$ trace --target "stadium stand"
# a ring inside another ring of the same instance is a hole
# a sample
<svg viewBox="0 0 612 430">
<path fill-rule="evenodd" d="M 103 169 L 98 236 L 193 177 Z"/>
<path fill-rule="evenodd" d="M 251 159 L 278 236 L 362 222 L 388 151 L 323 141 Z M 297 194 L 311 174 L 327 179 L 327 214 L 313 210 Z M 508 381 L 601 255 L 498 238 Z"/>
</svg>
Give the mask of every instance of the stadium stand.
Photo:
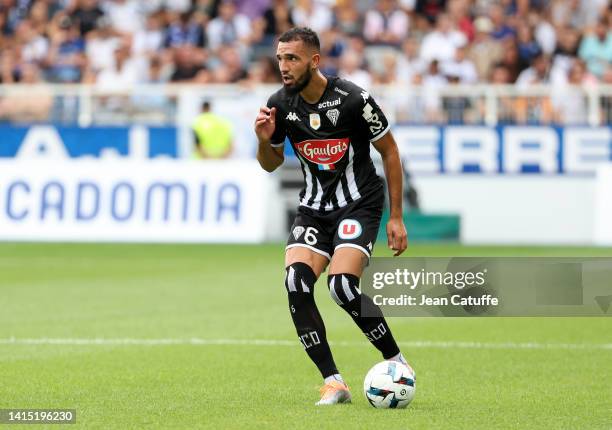
<svg viewBox="0 0 612 430">
<path fill-rule="evenodd" d="M 507 123 L 586 123 L 588 94 L 572 92 L 572 85 L 587 89 L 609 83 L 612 72 L 612 5 L 604 0 L 502 0 L 495 2 L 480 0 L 220 0 L 3 0 L 0 4 L 0 84 L 88 84 L 101 91 L 126 91 L 137 84 L 237 84 L 247 87 L 278 82 L 273 47 L 277 36 L 292 25 L 310 26 L 321 34 L 324 53 L 323 72 L 348 77 L 366 88 L 381 85 L 400 85 L 411 89 L 397 109 L 397 120 L 415 122 L 479 123 L 486 119 L 486 103 L 478 96 L 445 94 L 473 84 L 512 85 L 520 92 L 535 85 L 551 85 L 563 96 L 498 94 L 496 121 Z M 16 102 L 11 89 L 0 90 L 0 119 L 8 121 L 58 119 L 66 109 L 51 98 L 50 90 L 41 90 L 41 103 Z M 173 112 L 172 100 L 140 100 L 131 108 L 155 119 L 162 112 Z M 610 117 L 609 95 L 602 95 L 597 105 L 601 108 L 600 121 Z M 118 98 L 98 102 L 111 112 L 124 105 Z"/>
</svg>

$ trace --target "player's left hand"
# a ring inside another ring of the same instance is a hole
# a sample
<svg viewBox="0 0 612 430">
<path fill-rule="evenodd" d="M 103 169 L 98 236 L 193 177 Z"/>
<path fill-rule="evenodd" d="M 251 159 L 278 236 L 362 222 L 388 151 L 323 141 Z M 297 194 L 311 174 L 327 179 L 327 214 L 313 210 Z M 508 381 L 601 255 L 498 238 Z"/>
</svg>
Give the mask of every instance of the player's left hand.
<svg viewBox="0 0 612 430">
<path fill-rule="evenodd" d="M 403 253 L 407 246 L 407 233 L 402 218 L 390 218 L 387 224 L 386 228 L 388 240 L 388 244 L 389 248 L 395 251 L 394 256 L 398 256 Z"/>
</svg>

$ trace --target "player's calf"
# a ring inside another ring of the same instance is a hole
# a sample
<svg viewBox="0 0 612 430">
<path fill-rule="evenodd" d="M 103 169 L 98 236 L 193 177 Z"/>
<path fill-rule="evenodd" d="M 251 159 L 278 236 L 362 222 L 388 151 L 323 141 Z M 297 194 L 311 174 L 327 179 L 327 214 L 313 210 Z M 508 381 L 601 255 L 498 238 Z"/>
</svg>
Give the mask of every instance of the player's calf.
<svg viewBox="0 0 612 430">
<path fill-rule="evenodd" d="M 312 269 L 305 263 L 298 262 L 290 265 L 286 268 L 285 286 L 287 290 L 290 311 L 298 336 L 308 355 L 318 368 L 325 379 L 338 373 L 326 337 L 325 326 L 316 305 L 314 298 L 314 287 L 316 280 L 316 276 Z"/>
<path fill-rule="evenodd" d="M 362 294 L 359 288 L 359 278 L 353 274 L 344 273 L 329 275 L 328 280 L 328 286 L 332 299 L 349 314 L 365 335 L 370 342 L 380 351 L 385 359 L 393 359 L 401 356 L 399 349 L 392 335 L 388 325 L 380 309 L 372 300 L 369 296 Z"/>
</svg>

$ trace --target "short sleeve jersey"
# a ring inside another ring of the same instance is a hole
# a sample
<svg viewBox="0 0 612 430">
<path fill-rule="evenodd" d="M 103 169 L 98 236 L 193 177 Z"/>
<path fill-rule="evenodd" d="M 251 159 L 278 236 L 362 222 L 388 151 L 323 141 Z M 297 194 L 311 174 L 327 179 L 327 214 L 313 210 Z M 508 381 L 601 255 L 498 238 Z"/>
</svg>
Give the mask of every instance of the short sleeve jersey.
<svg viewBox="0 0 612 430">
<path fill-rule="evenodd" d="M 335 77 L 327 77 L 327 85 L 319 101 L 313 104 L 306 103 L 299 94 L 290 94 L 283 87 L 269 98 L 267 106 L 276 108 L 275 130 L 270 144 L 275 147 L 283 146 L 287 137 L 300 163 L 304 176 L 304 187 L 300 193 L 300 205 L 316 210 L 326 212 L 333 211 L 374 192 L 382 192 L 382 182 L 377 175 L 370 154 L 370 144 L 378 140 L 388 132 L 389 126 L 387 119 L 377 104 L 367 92 L 351 82 Z"/>
</svg>

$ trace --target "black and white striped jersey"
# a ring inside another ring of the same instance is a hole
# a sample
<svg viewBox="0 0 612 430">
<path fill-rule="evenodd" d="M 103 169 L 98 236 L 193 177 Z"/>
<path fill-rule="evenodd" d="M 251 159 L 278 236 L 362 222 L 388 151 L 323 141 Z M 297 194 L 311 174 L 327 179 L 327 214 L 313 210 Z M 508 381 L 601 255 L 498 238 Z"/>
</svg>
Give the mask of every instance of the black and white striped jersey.
<svg viewBox="0 0 612 430">
<path fill-rule="evenodd" d="M 376 174 L 374 165 L 370 156 L 370 143 L 379 139 L 390 130 L 388 121 L 379 107 L 370 95 L 352 82 L 335 77 L 327 77 L 327 86 L 320 100 L 313 104 L 306 103 L 299 94 L 289 95 L 283 87 L 269 98 L 267 106 L 277 108 L 275 130 L 271 140 L 271 146 L 282 147 L 287 137 L 301 165 L 304 176 L 304 188 L 300 193 L 300 205 L 316 210 L 327 212 L 336 210 L 364 196 L 382 189 L 382 181 Z"/>
</svg>

